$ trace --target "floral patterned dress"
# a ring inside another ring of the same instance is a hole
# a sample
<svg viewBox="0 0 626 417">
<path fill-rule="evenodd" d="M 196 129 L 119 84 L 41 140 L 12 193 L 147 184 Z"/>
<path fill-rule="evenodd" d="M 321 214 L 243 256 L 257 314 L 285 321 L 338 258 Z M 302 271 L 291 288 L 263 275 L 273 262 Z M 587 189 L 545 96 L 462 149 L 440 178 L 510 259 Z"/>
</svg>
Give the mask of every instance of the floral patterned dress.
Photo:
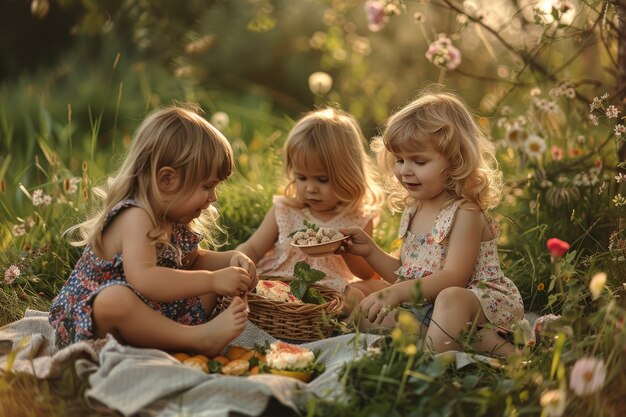
<svg viewBox="0 0 626 417">
<path fill-rule="evenodd" d="M 128 283 L 124 274 L 122 254 L 118 254 L 111 260 L 99 258 L 94 252 L 91 243 L 85 249 L 71 274 L 52 303 L 48 319 L 55 330 L 56 345 L 60 348 L 79 341 L 93 338 L 92 302 L 95 296 L 103 289 L 113 285 L 124 285 L 132 289 L 146 304 L 166 317 L 185 325 L 194 325 L 206 322 L 206 314 L 198 297 L 171 302 L 158 302 L 148 300 Z M 201 237 L 188 229 L 186 225 L 174 224 L 171 239 L 172 246 L 179 250 L 165 249 L 157 260 L 157 266 L 179 269 L 183 269 L 181 259 L 197 248 Z M 122 210 L 128 207 L 139 205 L 134 199 L 126 199 L 117 204 L 107 215 L 104 227 Z"/>
<path fill-rule="evenodd" d="M 271 250 L 257 263 L 257 273 L 263 276 L 289 277 L 293 275 L 294 266 L 299 261 L 305 261 L 313 268 L 326 273 L 326 277 L 318 283 L 340 292 L 344 291 L 348 283 L 360 280 L 353 275 L 343 258 L 339 255 L 333 255 L 322 257 L 310 257 L 291 245 L 292 239 L 289 235 L 294 231 L 305 227 L 304 220 L 314 223 L 320 227 L 337 229 L 352 226 L 357 226 L 363 228 L 377 216 L 375 212 L 366 212 L 351 213 L 343 211 L 328 221 L 323 221 L 313 216 L 308 208 L 300 209 L 287 205 L 285 196 L 274 196 L 275 215 L 279 231 L 278 239 Z"/>
<path fill-rule="evenodd" d="M 491 240 L 481 242 L 480 248 L 475 268 L 467 287 L 477 296 L 486 317 L 491 323 L 508 328 L 515 322 L 523 319 L 524 311 L 523 302 L 519 291 L 513 282 L 505 277 L 501 269 L 497 249 L 497 239 L 499 235 L 499 227 L 494 219 L 485 215 L 493 237 Z M 457 200 L 443 208 L 436 219 L 431 232 L 423 234 L 413 234 L 408 229 L 411 221 L 416 212 L 415 206 L 405 209 L 400 222 L 399 237 L 403 239 L 401 254 L 402 265 L 396 272 L 400 280 L 414 279 L 426 276 L 443 269 L 445 263 L 447 251 L 447 238 L 453 225 L 455 217 L 462 201 Z"/>
</svg>

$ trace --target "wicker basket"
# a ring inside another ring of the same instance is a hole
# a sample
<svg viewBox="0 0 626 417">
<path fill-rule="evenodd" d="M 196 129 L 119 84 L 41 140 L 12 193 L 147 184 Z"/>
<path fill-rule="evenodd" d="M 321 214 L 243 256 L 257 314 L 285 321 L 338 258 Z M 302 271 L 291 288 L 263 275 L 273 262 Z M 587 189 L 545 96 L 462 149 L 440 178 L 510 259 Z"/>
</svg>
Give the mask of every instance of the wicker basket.
<svg viewBox="0 0 626 417">
<path fill-rule="evenodd" d="M 330 337 L 334 326 L 329 322 L 341 314 L 344 304 L 344 298 L 343 294 L 321 285 L 314 284 L 310 287 L 319 290 L 326 302 L 320 305 L 304 303 L 300 304 L 270 300 L 253 293 L 248 293 L 248 302 L 249 308 L 248 319 L 256 325 L 276 338 L 296 340 L 306 342 Z M 221 311 L 225 310 L 232 301 L 232 297 L 219 297 L 218 308 Z M 289 281 L 290 279 L 281 278 L 278 280 Z"/>
</svg>

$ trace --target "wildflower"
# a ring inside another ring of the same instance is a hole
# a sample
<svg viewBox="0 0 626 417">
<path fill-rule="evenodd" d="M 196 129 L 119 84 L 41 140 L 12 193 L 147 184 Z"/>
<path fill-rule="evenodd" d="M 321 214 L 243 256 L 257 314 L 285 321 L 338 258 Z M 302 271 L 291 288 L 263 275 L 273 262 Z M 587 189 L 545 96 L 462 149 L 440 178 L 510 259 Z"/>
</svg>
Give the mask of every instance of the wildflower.
<svg viewBox="0 0 626 417">
<path fill-rule="evenodd" d="M 562 160 L 564 153 L 562 148 L 556 145 L 553 145 L 551 148 L 551 152 L 552 158 L 553 160 L 558 161 Z"/>
<path fill-rule="evenodd" d="M 542 281 L 541 283 L 539 283 L 537 287 L 537 291 L 543 291 L 545 287 L 545 285 Z"/>
<path fill-rule="evenodd" d="M 11 231 L 13 236 L 16 237 L 22 236 L 26 234 L 26 229 L 25 224 L 21 223 L 21 224 L 13 226 Z"/>
<path fill-rule="evenodd" d="M 4 276 L 4 282 L 9 285 L 13 283 L 18 276 L 19 276 L 21 272 L 18 266 L 14 265 L 12 265 L 5 271 Z"/>
<path fill-rule="evenodd" d="M 541 396 L 540 403 L 546 413 L 550 417 L 558 417 L 562 416 L 565 410 L 566 406 L 567 395 L 565 390 L 560 389 L 543 392 Z"/>
<path fill-rule="evenodd" d="M 550 238 L 546 244 L 548 249 L 552 257 L 557 258 L 561 257 L 570 249 L 570 245 L 568 243 L 557 238 Z"/>
<path fill-rule="evenodd" d="M 615 105 L 610 105 L 606 110 L 606 115 L 609 119 L 613 118 L 617 118 L 620 112 Z"/>
<path fill-rule="evenodd" d="M 541 95 L 542 90 L 538 87 L 535 87 L 531 89 L 529 93 L 531 97 L 536 97 L 540 95 Z"/>
<path fill-rule="evenodd" d="M 616 207 L 618 207 L 626 205 L 626 198 L 624 197 L 619 193 L 617 194 L 616 194 L 612 200 L 612 201 Z"/>
<path fill-rule="evenodd" d="M 598 126 L 599 125 L 599 121 L 597 116 L 593 114 L 590 114 L 589 117 L 591 121 L 594 126 Z"/>
<path fill-rule="evenodd" d="M 417 352 L 417 348 L 415 344 L 411 344 L 407 346 L 406 347 L 404 350 L 405 354 L 406 354 L 409 356 L 414 356 Z"/>
<path fill-rule="evenodd" d="M 591 394 L 601 389 L 605 381 L 606 373 L 603 359 L 598 360 L 593 358 L 584 357 L 577 360 L 571 372 L 569 386 L 577 395 L 581 396 Z"/>
<path fill-rule="evenodd" d="M 626 126 L 625 126 L 621 124 L 617 124 L 614 128 L 614 132 L 615 136 L 620 137 L 621 137 L 622 134 L 626 132 Z"/>
<path fill-rule="evenodd" d="M 513 125 L 506 130 L 505 136 L 505 140 L 509 143 L 512 148 L 516 149 L 520 147 L 520 143 L 524 143 L 529 136 L 526 130 L 516 125 Z"/>
<path fill-rule="evenodd" d="M 368 23 L 368 27 L 370 31 L 375 32 L 380 31 L 384 27 L 387 22 L 388 18 L 384 11 L 385 7 L 383 2 L 374 0 L 370 0 L 365 3 L 364 7 Z"/>
<path fill-rule="evenodd" d="M 63 183 L 65 191 L 70 194 L 74 194 L 77 190 L 78 189 L 78 185 L 80 182 L 80 178 L 76 177 L 71 177 L 73 178 L 66 178 Z"/>
<path fill-rule="evenodd" d="M 415 316 L 409 313 L 401 310 L 398 316 L 398 321 L 397 323 L 399 328 L 405 333 L 414 335 L 418 333 L 419 329 L 419 324 Z"/>
<path fill-rule="evenodd" d="M 544 139 L 537 135 L 532 134 L 524 142 L 524 150 L 529 156 L 534 157 L 540 157 L 546 149 L 546 143 Z"/>
<path fill-rule="evenodd" d="M 461 63 L 461 53 L 457 48 L 452 45 L 452 41 L 444 34 L 440 34 L 437 40 L 436 40 L 430 44 L 425 54 L 426 58 L 432 63 L 440 67 L 443 67 L 452 70 L 456 69 Z"/>
<path fill-rule="evenodd" d="M 229 115 L 224 112 L 220 111 L 215 113 L 211 116 L 210 122 L 217 128 L 217 129 L 221 131 L 228 127 L 228 126 L 230 122 Z"/>
<path fill-rule="evenodd" d="M 424 22 L 425 19 L 422 13 L 416 12 L 414 15 L 414 20 L 416 23 L 420 23 Z"/>
<path fill-rule="evenodd" d="M 603 272 L 597 272 L 592 278 L 589 284 L 589 288 L 592 296 L 592 299 L 595 300 L 599 297 L 606 284 L 607 274 Z"/>
<path fill-rule="evenodd" d="M 34 206 L 48 205 L 50 204 L 52 200 L 51 196 L 44 194 L 43 190 L 39 189 L 38 189 L 33 192 L 32 197 L 32 202 Z"/>
<path fill-rule="evenodd" d="M 308 79 L 309 88 L 312 93 L 319 96 L 323 96 L 327 94 L 331 90 L 333 82 L 332 78 L 329 74 L 324 72 L 319 71 L 311 74 Z"/>
</svg>

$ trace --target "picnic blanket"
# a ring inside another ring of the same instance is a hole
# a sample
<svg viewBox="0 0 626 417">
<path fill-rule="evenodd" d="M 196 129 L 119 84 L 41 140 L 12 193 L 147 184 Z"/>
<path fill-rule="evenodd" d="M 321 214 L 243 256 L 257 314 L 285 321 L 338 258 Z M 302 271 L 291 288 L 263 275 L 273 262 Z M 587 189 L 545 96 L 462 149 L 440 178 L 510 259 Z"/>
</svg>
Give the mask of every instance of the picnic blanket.
<svg viewBox="0 0 626 417">
<path fill-rule="evenodd" d="M 8 366 L 14 372 L 26 372 L 41 378 L 57 378 L 68 365 L 73 364 L 80 377 L 88 378 L 89 386 L 85 393 L 86 399 L 95 407 L 104 406 L 118 411 L 125 416 L 135 415 L 165 417 L 183 415 L 207 417 L 226 417 L 233 413 L 254 416 L 261 415 L 272 397 L 291 409 L 303 411 L 312 395 L 323 396 L 341 402 L 343 390 L 339 378 L 343 365 L 362 356 L 380 336 L 368 334 L 346 334 L 301 345 L 318 353 L 319 361 L 326 365 L 326 371 L 307 384 L 292 378 L 268 374 L 241 377 L 211 374 L 183 365 L 166 352 L 155 349 L 137 348 L 120 344 L 111 336 L 103 340 L 79 342 L 57 351 L 54 344 L 54 332 L 48 321 L 47 312 L 26 310 L 24 318 L 0 328 L 0 367 L 5 370 Z M 232 344 L 250 348 L 277 340 L 249 321 L 246 329 Z M 491 357 L 460 352 L 448 352 L 441 354 L 456 361 L 456 367 L 460 368 L 472 363 L 493 361 Z"/>
<path fill-rule="evenodd" d="M 367 349 L 379 336 L 364 334 L 349 334 L 301 344 L 318 353 L 318 360 L 326 365 L 326 371 L 307 384 L 292 378 L 268 374 L 241 377 L 210 374 L 184 365 L 162 350 L 137 348 L 120 344 L 110 335 L 106 340 L 80 342 L 59 350 L 55 349 L 53 331 L 47 320 L 47 312 L 27 310 L 23 319 L 0 328 L 0 366 L 5 370 L 9 362 L 12 372 L 28 372 L 40 378 L 56 378 L 72 362 L 78 374 L 88 379 L 89 387 L 85 393 L 87 400 L 95 407 L 104 405 L 125 415 L 148 415 L 162 417 L 184 415 L 215 417 L 226 417 L 233 412 L 256 417 L 263 412 L 272 396 L 284 405 L 295 410 L 305 408 L 310 395 L 330 395 L 341 399 L 341 386 L 338 376 L 344 363 L 363 355 Z M 246 330 L 231 343 L 249 348 L 276 339 L 248 321 Z"/>
</svg>

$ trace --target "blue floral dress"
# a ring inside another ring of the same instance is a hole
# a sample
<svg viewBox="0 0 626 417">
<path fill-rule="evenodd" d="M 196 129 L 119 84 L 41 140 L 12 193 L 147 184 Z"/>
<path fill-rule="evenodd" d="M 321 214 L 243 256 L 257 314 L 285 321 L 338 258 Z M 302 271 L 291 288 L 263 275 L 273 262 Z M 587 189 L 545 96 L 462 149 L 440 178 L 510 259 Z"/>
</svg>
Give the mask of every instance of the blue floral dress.
<svg viewBox="0 0 626 417">
<path fill-rule="evenodd" d="M 480 248 L 475 267 L 468 283 L 468 288 L 476 295 L 489 322 L 508 328 L 517 321 L 522 320 L 524 315 L 523 302 L 519 291 L 513 282 L 505 277 L 501 269 L 497 249 L 497 241 L 499 234 L 499 227 L 494 219 L 486 215 L 487 222 L 493 236 L 491 240 L 481 242 Z M 447 238 L 452 228 L 455 216 L 462 202 L 458 200 L 446 206 L 438 214 L 431 232 L 423 234 L 413 234 L 408 230 L 411 220 L 416 212 L 415 207 L 406 208 L 400 221 L 399 238 L 403 239 L 401 254 L 401 266 L 396 272 L 399 281 L 424 277 L 443 269 L 445 263 L 448 245 Z"/>
<path fill-rule="evenodd" d="M 92 302 L 95 296 L 103 289 L 113 285 L 124 285 L 130 288 L 149 306 L 168 318 L 185 325 L 194 325 L 206 322 L 206 314 L 199 297 L 170 302 L 159 302 L 148 300 L 128 283 L 124 275 L 122 254 L 118 254 L 111 260 L 102 259 L 95 254 L 91 244 L 88 244 L 73 271 L 53 301 L 49 315 L 49 321 L 55 330 L 56 345 L 60 348 L 79 341 L 93 338 Z M 174 224 L 171 239 L 171 245 L 179 250 L 166 249 L 158 256 L 157 266 L 182 269 L 182 258 L 196 249 L 201 239 L 199 235 L 189 230 L 186 225 Z M 104 226 L 105 228 L 119 212 L 128 207 L 140 205 L 133 199 L 126 199 L 117 204 L 108 214 Z"/>
</svg>

